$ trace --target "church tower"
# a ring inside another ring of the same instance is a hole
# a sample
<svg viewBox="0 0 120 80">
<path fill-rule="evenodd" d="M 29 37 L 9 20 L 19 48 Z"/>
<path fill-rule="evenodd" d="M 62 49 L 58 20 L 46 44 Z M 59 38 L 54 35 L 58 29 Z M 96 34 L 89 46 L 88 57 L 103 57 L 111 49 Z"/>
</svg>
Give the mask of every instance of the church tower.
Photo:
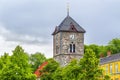
<svg viewBox="0 0 120 80">
<path fill-rule="evenodd" d="M 66 18 L 62 21 L 60 25 L 55 28 L 55 30 L 52 35 L 53 35 L 53 57 L 56 61 L 60 63 L 61 66 L 64 66 L 68 64 L 71 60 L 72 59 L 74 58 L 79 59 L 83 57 L 84 53 L 84 36 L 85 30 L 74 20 L 69 16 L 69 13 Z"/>
</svg>

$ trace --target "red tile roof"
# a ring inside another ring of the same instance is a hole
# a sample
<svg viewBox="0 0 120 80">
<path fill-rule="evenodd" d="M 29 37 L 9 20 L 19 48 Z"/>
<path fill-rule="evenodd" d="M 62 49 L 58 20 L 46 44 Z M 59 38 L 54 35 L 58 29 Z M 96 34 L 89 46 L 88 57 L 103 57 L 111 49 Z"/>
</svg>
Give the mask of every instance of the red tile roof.
<svg viewBox="0 0 120 80">
<path fill-rule="evenodd" d="M 36 78 L 40 77 L 41 73 L 40 74 L 40 70 L 42 70 L 44 66 L 45 66 L 49 63 L 48 62 L 44 62 L 44 63 L 40 65 L 36 71 L 33 73 L 38 77 Z"/>
</svg>

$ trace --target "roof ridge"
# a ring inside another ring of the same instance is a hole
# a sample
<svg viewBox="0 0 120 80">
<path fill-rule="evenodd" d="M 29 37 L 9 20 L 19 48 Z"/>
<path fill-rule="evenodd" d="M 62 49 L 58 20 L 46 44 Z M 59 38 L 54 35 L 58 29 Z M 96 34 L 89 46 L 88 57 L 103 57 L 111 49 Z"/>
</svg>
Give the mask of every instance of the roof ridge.
<svg viewBox="0 0 120 80">
<path fill-rule="evenodd" d="M 120 53 L 115 53 L 117 54 L 114 54 L 108 57 L 101 58 L 100 60 L 100 64 L 103 64 L 108 62 L 112 62 L 118 60 L 120 60 Z"/>
<path fill-rule="evenodd" d="M 72 32 L 85 33 L 86 31 L 74 20 L 71 16 L 67 15 L 59 25 L 58 27 L 58 31 L 57 32 L 53 31 L 55 32 L 53 35 L 59 32 Z M 71 29 L 70 31 L 71 23 L 73 24 L 72 27 L 73 25 L 76 29 L 76 31 L 72 30 Z"/>
</svg>

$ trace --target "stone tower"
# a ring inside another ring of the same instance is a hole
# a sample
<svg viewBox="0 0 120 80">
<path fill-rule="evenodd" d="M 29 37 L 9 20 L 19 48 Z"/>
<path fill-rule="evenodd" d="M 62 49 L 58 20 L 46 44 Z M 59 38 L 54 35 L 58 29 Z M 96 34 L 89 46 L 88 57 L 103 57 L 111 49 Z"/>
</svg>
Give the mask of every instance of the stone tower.
<svg viewBox="0 0 120 80">
<path fill-rule="evenodd" d="M 55 30 L 52 35 L 53 35 L 53 57 L 56 61 L 60 63 L 61 66 L 63 66 L 67 65 L 70 61 L 71 59 L 75 58 L 79 59 L 82 58 L 82 57 L 84 53 L 84 36 L 85 30 L 68 15 L 67 16 L 63 21 L 62 21 L 60 25 L 55 28 Z"/>
</svg>

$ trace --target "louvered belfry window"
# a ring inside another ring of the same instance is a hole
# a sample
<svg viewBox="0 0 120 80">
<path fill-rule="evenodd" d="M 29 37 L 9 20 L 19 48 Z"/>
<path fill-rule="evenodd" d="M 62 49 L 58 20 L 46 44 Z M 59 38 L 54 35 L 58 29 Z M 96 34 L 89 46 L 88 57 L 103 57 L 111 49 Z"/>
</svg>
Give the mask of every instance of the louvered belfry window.
<svg viewBox="0 0 120 80">
<path fill-rule="evenodd" d="M 73 51 L 75 54 L 75 44 L 73 44 Z"/>
<path fill-rule="evenodd" d="M 75 53 L 75 44 L 70 44 L 70 53 Z"/>
<path fill-rule="evenodd" d="M 70 52 L 72 52 L 72 44 L 70 44 Z"/>
</svg>

